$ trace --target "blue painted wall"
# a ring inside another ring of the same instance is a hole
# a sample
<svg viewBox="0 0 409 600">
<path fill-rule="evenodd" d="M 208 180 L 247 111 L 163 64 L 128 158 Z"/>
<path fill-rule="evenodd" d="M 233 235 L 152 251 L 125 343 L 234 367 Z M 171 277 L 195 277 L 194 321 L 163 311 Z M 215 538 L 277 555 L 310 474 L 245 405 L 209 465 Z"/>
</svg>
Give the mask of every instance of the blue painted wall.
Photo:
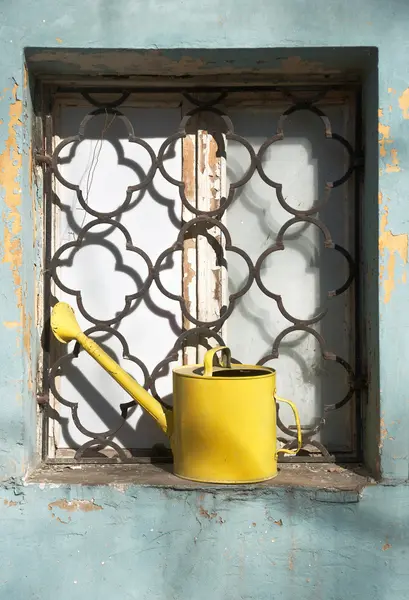
<svg viewBox="0 0 409 600">
<path fill-rule="evenodd" d="M 1 496 L 0 597 L 7 599 L 93 597 L 215 599 L 323 598 L 407 599 L 409 583 L 407 560 L 409 526 L 408 451 L 409 402 L 406 358 L 409 354 L 409 283 L 407 279 L 408 212 L 409 48 L 406 42 L 409 7 L 406 0 L 373 1 L 325 0 L 192 1 L 184 0 L 94 0 L 86 5 L 77 0 L 60 3 L 50 0 L 17 0 L 2 4 L 0 30 L 0 170 L 2 226 L 0 232 L 0 454 Z M 284 56 L 307 61 L 307 72 L 309 56 L 329 61 L 334 48 L 343 46 L 372 48 L 380 63 L 365 65 L 366 155 L 365 225 L 367 310 L 372 318 L 366 333 L 369 342 L 368 457 L 384 483 L 366 489 L 358 503 L 336 494 L 338 502 L 322 501 L 309 490 L 238 493 L 182 491 L 132 486 L 125 489 L 24 485 L 22 477 L 35 461 L 35 381 L 40 333 L 36 330 L 36 283 L 40 275 L 40 247 L 35 240 L 41 230 L 41 193 L 31 175 L 31 97 L 25 69 L 24 48 L 159 49 L 184 49 L 171 60 L 182 61 L 200 48 L 279 48 Z"/>
</svg>

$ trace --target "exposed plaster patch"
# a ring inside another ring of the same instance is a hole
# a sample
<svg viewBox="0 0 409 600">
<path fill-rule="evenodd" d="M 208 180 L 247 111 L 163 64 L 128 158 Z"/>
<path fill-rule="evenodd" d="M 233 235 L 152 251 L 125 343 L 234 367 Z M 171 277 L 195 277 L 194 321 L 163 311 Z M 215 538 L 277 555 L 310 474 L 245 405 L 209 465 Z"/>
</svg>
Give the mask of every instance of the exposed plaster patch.
<svg viewBox="0 0 409 600">
<path fill-rule="evenodd" d="M 400 107 L 402 111 L 403 118 L 405 119 L 409 119 L 409 88 L 407 88 L 402 94 L 399 98 L 398 102 Z"/>
<path fill-rule="evenodd" d="M 58 38 L 55 38 L 57 43 L 60 44 L 64 43 L 63 42 L 63 41 L 62 39 L 57 37 Z"/>
<path fill-rule="evenodd" d="M 396 254 L 400 257 L 405 266 L 408 260 L 408 234 L 399 234 L 395 235 L 391 231 L 387 229 L 389 208 L 385 205 L 382 213 L 380 226 L 379 249 L 382 262 L 385 261 L 387 250 L 386 277 L 385 274 L 385 265 L 381 263 L 380 272 L 380 281 L 383 287 L 384 293 L 384 303 L 386 304 L 390 301 L 392 293 L 395 287 L 395 272 Z"/>
<path fill-rule="evenodd" d="M 217 523 L 221 524 L 225 524 L 225 520 L 220 517 L 217 513 L 218 512 L 210 512 L 202 507 L 203 506 L 199 506 L 199 512 L 200 516 L 205 518 L 210 521 L 215 519 Z"/>
<path fill-rule="evenodd" d="M 15 501 L 13 501 L 5 499 L 3 501 L 4 506 L 9 507 L 14 507 L 18 505 L 19 504 Z"/>
<path fill-rule="evenodd" d="M 388 93 L 396 94 L 396 90 L 393 88 L 389 87 L 388 89 Z"/>
<path fill-rule="evenodd" d="M 392 547 L 390 543 L 386 542 L 383 546 L 382 549 L 383 551 L 387 551 L 388 550 Z"/>
<path fill-rule="evenodd" d="M 102 506 L 95 504 L 93 500 L 74 500 L 68 501 L 67 499 L 63 498 L 48 504 L 48 509 L 51 513 L 52 518 L 62 524 L 68 524 L 72 521 L 71 516 L 69 516 L 67 521 L 63 519 L 56 515 L 57 510 L 61 510 L 66 512 L 71 513 L 78 511 L 86 512 L 90 512 L 103 510 Z"/>
<path fill-rule="evenodd" d="M 295 544 L 293 540 L 292 543 L 292 547 L 289 554 L 288 561 L 288 567 L 290 571 L 294 571 L 295 556 L 297 548 L 296 549 Z"/>
<path fill-rule="evenodd" d="M 55 507 L 70 513 L 78 511 L 87 512 L 98 511 L 103 510 L 102 506 L 95 504 L 94 500 L 72 500 L 68 501 L 67 499 L 63 498 L 48 504 L 48 508 L 51 512 Z"/>
</svg>

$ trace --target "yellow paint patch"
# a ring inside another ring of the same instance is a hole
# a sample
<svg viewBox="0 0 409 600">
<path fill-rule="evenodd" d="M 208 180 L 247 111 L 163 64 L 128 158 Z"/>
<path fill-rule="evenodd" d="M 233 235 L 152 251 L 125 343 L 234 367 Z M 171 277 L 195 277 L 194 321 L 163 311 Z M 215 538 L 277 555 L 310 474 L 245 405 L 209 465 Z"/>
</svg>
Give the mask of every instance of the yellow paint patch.
<svg viewBox="0 0 409 600">
<path fill-rule="evenodd" d="M 386 172 L 390 173 L 394 172 L 398 172 L 401 170 L 399 165 L 398 152 L 396 148 L 392 148 L 391 151 L 391 164 L 387 163 L 386 166 Z"/>
<path fill-rule="evenodd" d="M 20 327 L 21 327 L 21 322 L 13 321 L 4 321 L 3 324 L 3 326 L 9 329 L 14 329 Z"/>
<path fill-rule="evenodd" d="M 380 272 L 380 279 L 384 292 L 384 303 L 386 304 L 390 301 L 392 293 L 395 287 L 395 272 L 396 258 L 399 257 L 405 266 L 408 260 L 408 234 L 402 234 L 394 235 L 388 228 L 388 216 L 389 208 L 385 206 L 382 214 L 380 227 L 379 248 L 381 258 L 385 260 L 387 250 L 386 277 L 385 274 L 385 265 L 381 265 Z"/>
<path fill-rule="evenodd" d="M 379 152 L 381 157 L 386 158 L 389 150 L 388 146 L 393 143 L 393 139 L 391 139 L 390 130 L 391 129 L 389 125 L 385 125 L 380 122 L 378 124 L 378 131 L 380 136 L 379 141 L 379 145 L 380 149 Z M 390 161 L 386 163 L 386 167 L 385 169 L 386 173 L 398 173 L 401 169 L 399 164 L 398 151 L 396 148 L 391 148 L 390 153 Z M 383 112 L 381 108 L 378 111 L 379 116 L 383 116 Z M 383 170 L 381 168 L 379 173 L 380 177 L 383 173 Z"/>
<path fill-rule="evenodd" d="M 33 385 L 33 380 L 31 366 L 31 329 L 32 319 L 25 309 L 23 299 L 23 290 L 20 272 L 22 264 L 22 251 L 20 234 L 22 229 L 20 210 L 21 200 L 21 191 L 18 179 L 22 168 L 22 155 L 18 148 L 16 127 L 21 126 L 21 119 L 23 108 L 22 101 L 17 98 L 18 86 L 16 83 L 12 91 L 12 101 L 9 107 L 8 135 L 5 145 L 5 149 L 0 156 L 0 179 L 4 192 L 4 201 L 6 208 L 2 215 L 3 227 L 3 237 L 2 262 L 9 265 L 12 275 L 17 306 L 21 313 L 21 322 L 3 322 L 5 327 L 12 328 L 23 327 L 23 345 L 29 359 L 28 364 L 29 371 L 28 384 L 30 389 Z M 26 74 L 25 75 L 25 85 L 27 85 Z"/>
<path fill-rule="evenodd" d="M 405 119 L 409 119 L 409 88 L 407 88 L 402 94 L 399 98 L 399 105 L 402 111 L 403 117 Z"/>
<path fill-rule="evenodd" d="M 381 137 L 380 137 L 379 141 L 380 151 L 380 155 L 381 157 L 385 157 L 387 153 L 386 145 L 390 144 L 394 141 L 390 138 L 390 126 L 384 125 L 383 124 L 379 122 L 378 127 L 378 131 Z"/>
<path fill-rule="evenodd" d="M 378 118 L 384 117 L 383 116 L 383 109 L 379 108 L 378 111 Z"/>
<path fill-rule="evenodd" d="M 13 93 L 13 101 L 10 105 L 9 110 L 8 137 L 5 144 L 5 149 L 0 156 L 0 176 L 1 184 L 4 189 L 4 201 L 8 211 L 3 213 L 2 218 L 4 226 L 4 241 L 2 262 L 9 264 L 13 279 L 18 308 L 22 308 L 22 292 L 20 270 L 22 262 L 22 251 L 20 238 L 18 237 L 22 227 L 19 209 L 21 202 L 21 192 L 18 179 L 22 164 L 22 157 L 17 144 L 17 136 L 15 127 L 21 125 L 22 103 L 17 97 L 18 84 L 14 84 Z"/>
</svg>

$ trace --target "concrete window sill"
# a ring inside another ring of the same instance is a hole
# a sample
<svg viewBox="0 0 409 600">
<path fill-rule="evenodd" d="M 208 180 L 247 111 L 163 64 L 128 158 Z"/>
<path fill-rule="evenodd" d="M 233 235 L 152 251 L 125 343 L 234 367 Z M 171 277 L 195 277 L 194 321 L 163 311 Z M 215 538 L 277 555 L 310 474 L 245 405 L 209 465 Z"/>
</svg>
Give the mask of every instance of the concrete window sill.
<svg viewBox="0 0 409 600">
<path fill-rule="evenodd" d="M 323 501 L 336 501 L 334 494 L 339 493 L 353 501 L 358 501 L 362 489 L 368 485 L 372 485 L 376 482 L 366 474 L 360 466 L 351 465 L 345 466 L 326 464 L 302 464 L 281 464 L 278 477 L 258 484 L 236 485 L 205 484 L 180 479 L 172 473 L 172 464 L 104 465 L 43 465 L 29 475 L 26 479 L 26 484 L 47 484 L 70 485 L 99 486 L 103 485 L 120 486 L 131 486 L 135 485 L 155 487 L 165 487 L 178 490 L 208 490 L 214 491 L 218 489 L 241 490 L 259 490 L 264 493 L 271 489 L 281 488 L 290 489 L 303 489 L 318 492 L 317 500 L 322 496 Z"/>
</svg>

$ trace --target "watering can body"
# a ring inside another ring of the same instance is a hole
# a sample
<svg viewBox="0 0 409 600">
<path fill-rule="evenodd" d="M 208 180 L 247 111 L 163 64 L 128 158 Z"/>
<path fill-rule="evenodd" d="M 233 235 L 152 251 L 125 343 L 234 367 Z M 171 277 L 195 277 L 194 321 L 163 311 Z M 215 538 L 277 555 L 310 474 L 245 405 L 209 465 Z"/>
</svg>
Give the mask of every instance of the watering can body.
<svg viewBox="0 0 409 600">
<path fill-rule="evenodd" d="M 64 303 L 58 303 L 53 310 L 51 320 L 52 331 L 59 341 L 66 342 L 75 339 L 156 421 L 169 438 L 174 460 L 174 472 L 178 477 L 201 482 L 231 484 L 255 483 L 273 478 L 277 473 L 277 458 L 279 452 L 296 453 L 301 446 L 301 430 L 297 409 L 292 402 L 279 398 L 292 407 L 297 427 L 298 450 L 277 449 L 276 424 L 276 371 L 270 368 L 253 365 L 231 364 L 229 348 L 223 347 L 213 348 L 206 353 L 203 365 L 183 366 L 173 370 L 173 409 L 165 408 L 156 400 L 91 339 L 81 332 L 71 307 Z M 213 367 L 214 355 L 219 352 L 223 353 L 224 365 Z"/>
<path fill-rule="evenodd" d="M 202 374 L 203 369 L 198 365 L 178 368 L 173 371 L 173 429 L 171 437 L 171 443 L 174 459 L 174 473 L 180 477 L 197 481 L 220 483 L 251 483 L 269 479 L 277 475 L 276 432 L 276 408 L 274 399 L 275 385 L 275 372 L 270 369 L 244 365 L 230 367 L 231 375 L 226 369 L 215 367 L 209 375 Z M 241 376 L 245 369 L 246 376 Z"/>
</svg>

